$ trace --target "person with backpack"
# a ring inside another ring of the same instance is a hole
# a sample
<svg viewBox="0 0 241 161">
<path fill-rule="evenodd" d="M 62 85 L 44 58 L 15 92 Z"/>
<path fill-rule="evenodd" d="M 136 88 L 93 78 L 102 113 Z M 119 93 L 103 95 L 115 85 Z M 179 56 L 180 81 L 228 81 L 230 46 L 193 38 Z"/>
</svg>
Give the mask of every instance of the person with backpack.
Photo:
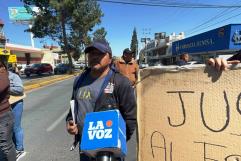
<svg viewBox="0 0 241 161">
<path fill-rule="evenodd" d="M 96 40 L 89 46 L 85 49 L 88 59 L 89 68 L 76 78 L 73 87 L 72 100 L 75 100 L 75 116 L 76 124 L 74 124 L 72 115 L 70 111 L 66 119 L 66 126 L 67 130 L 70 134 L 75 135 L 76 140 L 80 142 L 85 117 L 86 113 L 93 112 L 116 109 L 118 109 L 126 122 L 126 133 L 127 141 L 130 139 L 136 127 L 136 101 L 134 91 L 128 78 L 118 73 L 112 65 L 112 51 L 107 41 L 103 40 Z M 80 153 L 80 161 L 91 161 L 91 159 L 83 153 Z"/>
</svg>

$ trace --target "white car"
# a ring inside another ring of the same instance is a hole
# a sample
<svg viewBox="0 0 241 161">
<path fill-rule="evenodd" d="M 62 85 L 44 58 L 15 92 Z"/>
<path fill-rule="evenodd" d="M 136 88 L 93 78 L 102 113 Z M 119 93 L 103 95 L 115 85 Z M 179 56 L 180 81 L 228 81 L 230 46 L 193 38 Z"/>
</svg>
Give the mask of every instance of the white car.
<svg viewBox="0 0 241 161">
<path fill-rule="evenodd" d="M 84 69 L 86 67 L 85 63 L 78 62 L 74 62 L 73 64 L 75 69 Z"/>
<path fill-rule="evenodd" d="M 149 65 L 144 63 L 142 64 L 140 64 L 139 67 L 140 69 L 144 68 L 149 67 Z"/>
<path fill-rule="evenodd" d="M 204 64 L 198 61 L 190 61 L 186 64 L 189 65 L 200 64 Z"/>
<path fill-rule="evenodd" d="M 19 73 L 20 75 L 24 75 L 24 71 L 26 67 L 30 67 L 32 64 L 27 65 L 25 64 L 18 64 L 17 66 L 19 70 Z"/>
</svg>

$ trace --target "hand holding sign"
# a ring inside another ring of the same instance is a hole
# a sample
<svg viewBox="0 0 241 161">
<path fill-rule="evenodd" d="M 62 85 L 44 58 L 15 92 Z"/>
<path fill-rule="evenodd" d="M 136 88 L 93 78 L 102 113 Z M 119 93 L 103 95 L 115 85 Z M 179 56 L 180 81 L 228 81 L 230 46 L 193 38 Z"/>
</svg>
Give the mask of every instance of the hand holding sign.
<svg viewBox="0 0 241 161">
<path fill-rule="evenodd" d="M 216 59 L 211 58 L 208 60 L 208 64 L 214 67 L 219 71 L 222 70 L 226 70 L 230 64 L 237 64 L 241 62 L 238 60 L 234 60 L 228 61 L 222 58 L 214 58 Z"/>
</svg>

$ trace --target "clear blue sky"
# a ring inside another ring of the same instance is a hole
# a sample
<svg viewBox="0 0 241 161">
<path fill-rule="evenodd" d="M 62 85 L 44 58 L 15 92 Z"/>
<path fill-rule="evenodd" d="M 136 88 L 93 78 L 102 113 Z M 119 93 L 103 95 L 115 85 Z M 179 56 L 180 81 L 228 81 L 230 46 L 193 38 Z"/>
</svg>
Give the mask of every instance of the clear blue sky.
<svg viewBox="0 0 241 161">
<path fill-rule="evenodd" d="M 110 42 L 114 55 L 119 56 L 121 55 L 124 48 L 130 47 L 131 38 L 134 27 L 136 26 L 139 43 L 139 50 L 142 46 L 139 40 L 143 37 L 148 37 L 153 38 L 155 32 L 166 32 L 169 36 L 173 31 L 177 34 L 183 31 L 185 32 L 186 37 L 190 36 L 222 26 L 231 23 L 241 23 L 241 8 L 233 9 L 200 9 L 170 8 L 156 7 L 140 6 L 99 2 L 104 15 L 102 19 L 102 23 L 95 28 L 105 27 L 107 34 L 107 40 Z M 24 6 L 19 0 L 0 0 L 0 18 L 4 21 L 5 25 L 4 31 L 7 38 L 13 43 L 25 45 L 31 45 L 30 34 L 23 31 L 29 26 L 23 25 L 17 25 L 10 22 L 8 15 L 8 7 Z M 167 2 L 189 2 L 214 4 L 235 5 L 240 4 L 241 0 L 174 0 L 170 0 Z M 223 15 L 202 26 L 198 29 L 197 26 L 203 23 L 219 13 L 223 13 Z M 38 39 L 35 39 L 35 47 L 42 47 L 43 43 Z M 51 44 L 50 40 L 44 39 L 42 41 Z M 192 33 L 194 27 L 197 29 L 197 32 Z M 217 23 L 221 21 L 224 22 Z M 239 16 L 234 17 L 235 15 Z M 224 21 L 225 19 L 229 20 Z"/>
</svg>

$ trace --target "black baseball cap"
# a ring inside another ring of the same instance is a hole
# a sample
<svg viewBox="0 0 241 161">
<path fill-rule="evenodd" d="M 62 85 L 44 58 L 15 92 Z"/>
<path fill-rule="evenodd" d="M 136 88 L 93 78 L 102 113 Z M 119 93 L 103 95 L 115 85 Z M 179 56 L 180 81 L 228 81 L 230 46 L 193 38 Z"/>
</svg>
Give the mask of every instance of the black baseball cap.
<svg viewBox="0 0 241 161">
<path fill-rule="evenodd" d="M 124 49 L 123 54 L 132 54 L 135 53 L 128 48 L 125 48 L 127 49 Z"/>
<path fill-rule="evenodd" d="M 108 53 L 112 55 L 112 51 L 110 45 L 109 47 L 109 43 L 105 40 L 97 40 L 93 42 L 90 46 L 86 47 L 84 51 L 85 53 L 89 53 L 91 50 L 96 49 L 103 53 Z"/>
</svg>

